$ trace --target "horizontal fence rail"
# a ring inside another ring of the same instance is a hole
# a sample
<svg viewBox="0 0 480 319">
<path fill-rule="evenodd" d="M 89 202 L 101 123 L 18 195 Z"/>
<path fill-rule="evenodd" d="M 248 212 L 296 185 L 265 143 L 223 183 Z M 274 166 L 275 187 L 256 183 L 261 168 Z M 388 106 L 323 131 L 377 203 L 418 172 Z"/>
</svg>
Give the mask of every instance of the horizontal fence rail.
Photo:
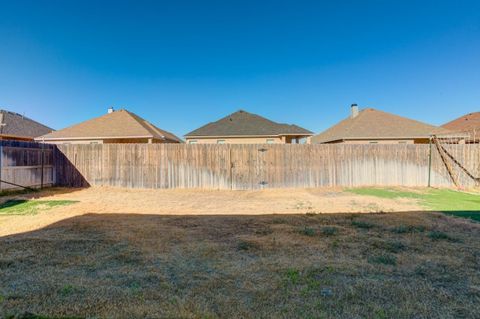
<svg viewBox="0 0 480 319">
<path fill-rule="evenodd" d="M 440 187 L 453 187 L 452 181 L 439 154 L 434 150 L 430 153 L 430 145 L 350 145 L 346 144 L 328 145 L 197 145 L 175 144 L 107 144 L 79 145 L 57 145 L 54 158 L 57 185 L 78 187 L 87 186 L 112 186 L 132 188 L 190 188 L 213 189 L 240 189 L 329 187 L 386 186 L 427 186 L 430 178 L 430 185 Z M 454 151 L 460 162 L 468 162 L 471 171 L 478 176 L 480 168 L 480 158 L 479 145 L 456 145 Z M 474 182 L 467 176 L 459 174 L 458 178 L 465 187 L 475 186 Z"/>
</svg>

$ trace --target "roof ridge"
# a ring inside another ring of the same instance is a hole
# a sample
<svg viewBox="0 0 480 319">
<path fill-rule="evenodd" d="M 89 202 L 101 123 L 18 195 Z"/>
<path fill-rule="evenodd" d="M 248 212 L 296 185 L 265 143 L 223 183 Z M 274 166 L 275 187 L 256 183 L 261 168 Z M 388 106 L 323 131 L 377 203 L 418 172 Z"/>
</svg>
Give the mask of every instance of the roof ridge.
<svg viewBox="0 0 480 319">
<path fill-rule="evenodd" d="M 373 139 L 378 138 L 392 138 L 429 136 L 433 133 L 446 130 L 434 125 L 414 119 L 373 108 L 364 108 L 354 117 L 348 117 L 333 125 L 314 137 L 314 141 L 321 142 L 325 142 L 349 139 L 362 138 L 360 139 L 369 138 Z"/>
</svg>

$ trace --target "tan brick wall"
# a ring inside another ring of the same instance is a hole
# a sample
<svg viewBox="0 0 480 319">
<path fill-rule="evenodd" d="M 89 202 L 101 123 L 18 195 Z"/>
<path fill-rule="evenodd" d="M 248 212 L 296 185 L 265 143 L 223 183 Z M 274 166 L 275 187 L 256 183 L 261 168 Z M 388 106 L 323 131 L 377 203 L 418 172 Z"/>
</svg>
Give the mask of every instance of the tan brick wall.
<svg viewBox="0 0 480 319">
<path fill-rule="evenodd" d="M 124 143 L 149 143 L 149 139 L 143 138 L 138 138 L 136 139 L 106 139 L 104 140 L 100 139 L 96 139 L 74 140 L 53 140 L 45 141 L 46 143 L 57 144 L 101 144 Z M 157 140 L 153 139 L 151 143 L 166 143 L 162 140 Z"/>
<path fill-rule="evenodd" d="M 241 137 L 237 138 L 186 138 L 187 143 L 192 143 L 192 141 L 196 141 L 196 144 L 219 144 L 219 140 L 223 140 L 225 144 L 266 144 L 268 140 L 272 140 L 272 143 L 277 144 L 284 143 L 280 137 Z"/>
<path fill-rule="evenodd" d="M 334 142 L 331 144 L 384 144 L 425 144 L 429 142 L 428 139 L 415 139 L 394 140 L 384 140 L 378 139 L 380 140 L 348 140 L 344 141 Z"/>
</svg>

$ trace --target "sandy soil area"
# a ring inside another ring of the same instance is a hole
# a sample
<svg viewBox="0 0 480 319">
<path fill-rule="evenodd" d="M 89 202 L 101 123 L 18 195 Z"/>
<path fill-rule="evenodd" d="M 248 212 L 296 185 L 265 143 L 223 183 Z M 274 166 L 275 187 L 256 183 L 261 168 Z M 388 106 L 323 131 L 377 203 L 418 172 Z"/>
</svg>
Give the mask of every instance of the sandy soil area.
<svg viewBox="0 0 480 319">
<path fill-rule="evenodd" d="M 103 187 L 74 190 L 68 189 L 54 189 L 30 195 L 20 195 L 2 198 L 2 201 L 13 198 L 25 198 L 39 200 L 73 200 L 79 202 L 71 205 L 54 208 L 39 212 L 35 215 L 11 216 L 0 216 L 0 236 L 35 230 L 67 218 L 87 214 L 147 214 L 170 215 L 244 215 L 279 214 L 335 213 L 413 211 L 421 209 L 414 200 L 404 199 L 397 199 L 393 200 L 357 195 L 337 189 L 292 189 L 249 191 L 215 191 L 193 190 L 137 190 Z"/>
</svg>

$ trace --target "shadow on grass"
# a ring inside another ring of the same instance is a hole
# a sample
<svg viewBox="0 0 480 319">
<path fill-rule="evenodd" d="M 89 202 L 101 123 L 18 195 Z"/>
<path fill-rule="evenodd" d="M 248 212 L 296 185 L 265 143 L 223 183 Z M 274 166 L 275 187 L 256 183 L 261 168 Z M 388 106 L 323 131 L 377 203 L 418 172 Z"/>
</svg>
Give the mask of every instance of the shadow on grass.
<svg viewBox="0 0 480 319">
<path fill-rule="evenodd" d="M 9 200 L 1 204 L 0 205 L 0 210 L 3 209 L 15 207 L 15 206 L 23 204 L 28 202 L 28 200 L 23 199 L 20 199 L 16 200 Z"/>
<path fill-rule="evenodd" d="M 480 255 L 477 223 L 457 223 L 440 214 L 409 212 L 405 213 L 371 214 L 263 215 L 211 215 L 207 216 L 181 215 L 88 214 L 63 220 L 36 231 L 0 237 L 0 307 L 7 314 L 15 314 L 19 311 L 32 311 L 52 317 L 64 316 L 141 318 L 148 317 L 330 317 L 333 308 L 337 317 L 370 317 L 371 313 L 381 309 L 383 317 L 456 317 L 460 313 L 467 317 L 475 317 L 480 313 L 479 294 L 468 280 L 478 275 L 477 259 Z M 360 221 L 374 226 L 367 228 L 358 228 Z M 446 293 L 452 297 L 441 299 L 436 296 Z"/>
<path fill-rule="evenodd" d="M 36 199 L 50 196 L 54 194 L 59 194 L 57 195 L 73 193 L 81 190 L 85 188 L 76 188 L 54 187 L 49 187 L 44 189 L 22 190 L 8 190 L 0 192 L 0 202 L 4 202 L 8 201 L 12 199 L 19 200 L 23 200 Z"/>
<path fill-rule="evenodd" d="M 441 212 L 447 215 L 456 217 L 460 218 L 464 218 L 472 220 L 478 222 L 480 222 L 480 210 L 478 211 L 443 211 Z"/>
</svg>

